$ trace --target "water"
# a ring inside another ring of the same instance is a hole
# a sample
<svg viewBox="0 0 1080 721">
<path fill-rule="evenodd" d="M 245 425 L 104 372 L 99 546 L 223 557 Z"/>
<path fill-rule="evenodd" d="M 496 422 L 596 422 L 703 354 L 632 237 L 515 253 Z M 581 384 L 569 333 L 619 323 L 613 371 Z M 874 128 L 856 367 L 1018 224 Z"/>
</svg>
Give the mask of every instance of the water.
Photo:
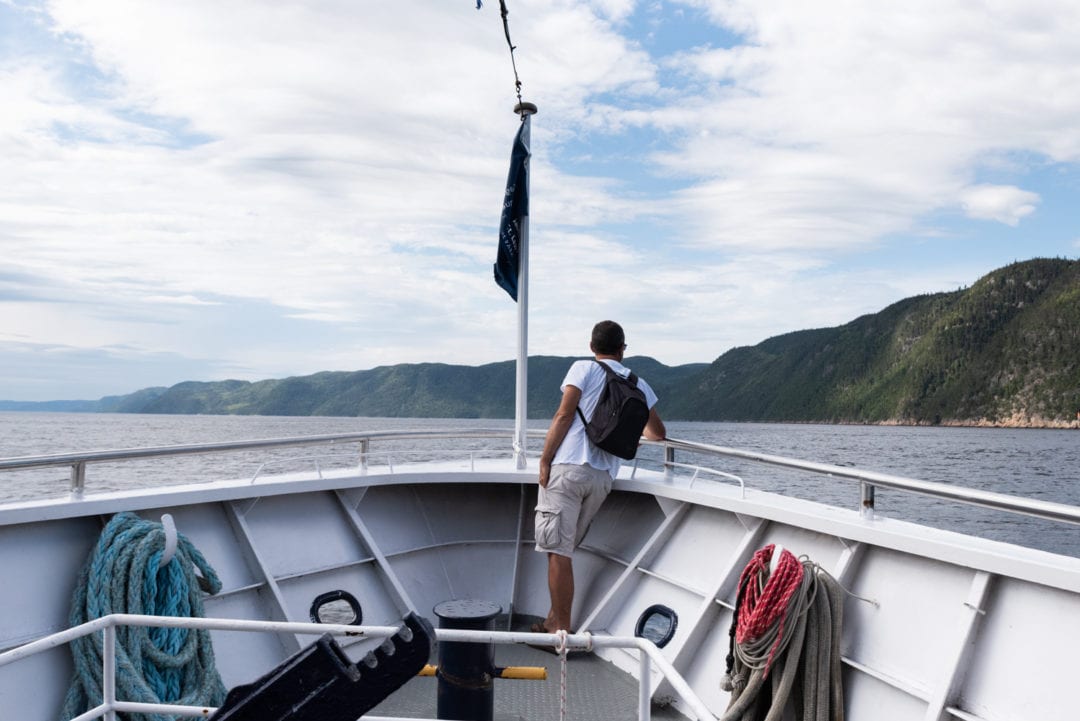
<svg viewBox="0 0 1080 721">
<path fill-rule="evenodd" d="M 681 434 L 714 444 L 804 459 L 1048 501 L 1080 506 L 1080 432 L 1069 430 L 765 424 L 676 424 Z M 1080 526 L 1046 521 L 879 488 L 875 494 L 878 514 L 1002 541 L 1080 557 Z M 810 479 L 804 474 L 776 469 L 768 470 L 750 462 L 724 469 L 754 479 L 752 486 L 857 509 L 859 494 L 858 483 L 841 479 Z"/>
<path fill-rule="evenodd" d="M 378 431 L 504 428 L 511 433 L 514 422 L 447 419 L 401 419 L 309 417 L 36 413 L 0 413 L 0 458 L 118 449 Z M 87 493 L 241 478 L 250 479 L 261 470 L 264 474 L 312 470 L 317 466 L 324 470 L 356 466 L 360 446 L 355 443 L 333 448 L 326 446 L 156 458 L 115 463 L 91 463 L 86 470 Z M 66 497 L 70 484 L 70 468 L 60 467 L 13 472 L 0 472 L 0 501 Z M 444 459 L 462 444 L 449 441 L 423 441 L 421 453 L 406 453 L 414 444 L 407 441 L 381 441 L 373 451 L 392 454 L 391 461 Z M 465 447 L 480 450 L 505 446 L 506 442 L 478 441 Z M 387 462 L 386 457 L 378 456 L 371 463 Z"/>
<path fill-rule="evenodd" d="M 969 487 L 1080 506 L 1080 432 L 1059 430 L 670 422 L 667 427 L 671 437 Z M 121 448 L 386 430 L 513 428 L 512 420 L 478 420 L 30 413 L 0 413 L 0 457 Z M 250 477 L 267 461 L 265 472 L 312 469 L 317 454 L 321 468 L 356 465 L 357 445 L 341 449 L 313 448 L 182 457 L 89 466 L 86 484 L 90 492 Z M 1080 557 L 1080 527 L 1042 521 L 878 488 L 878 514 Z M 748 487 L 799 496 L 850 508 L 858 507 L 858 483 L 842 479 L 826 478 L 735 460 L 721 461 L 721 469 L 744 477 Z M 60 468 L 0 474 L 0 502 L 66 496 L 70 471 Z M 485 455 L 509 455 L 504 442 L 480 441 L 465 444 Z M 461 442 L 424 442 L 425 455 L 419 459 L 441 457 Z M 402 455 L 407 443 L 380 443 L 374 448 L 396 454 L 396 462 L 417 457 Z M 547 423 L 533 420 L 529 427 L 543 430 Z M 677 460 L 691 463 L 695 459 L 682 453 Z M 644 457 L 657 458 L 655 449 L 648 449 Z M 539 440 L 529 450 L 538 453 Z"/>
</svg>

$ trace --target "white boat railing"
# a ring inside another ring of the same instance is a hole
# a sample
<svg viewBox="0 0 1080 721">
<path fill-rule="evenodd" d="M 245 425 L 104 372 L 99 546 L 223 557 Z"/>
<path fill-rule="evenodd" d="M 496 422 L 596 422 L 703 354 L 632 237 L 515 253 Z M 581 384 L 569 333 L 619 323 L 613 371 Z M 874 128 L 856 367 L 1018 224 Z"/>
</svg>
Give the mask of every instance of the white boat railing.
<svg viewBox="0 0 1080 721">
<path fill-rule="evenodd" d="M 145 626 L 247 632 L 265 632 L 356 637 L 376 639 L 390 637 L 400 630 L 395 626 L 365 626 L 296 622 L 282 622 L 233 619 L 169 617 L 128 614 L 111 614 L 45 637 L 0 654 L 0 667 L 67 644 L 79 638 L 98 632 L 103 633 L 102 668 L 102 703 L 69 721 L 90 721 L 101 718 L 116 721 L 118 713 L 153 713 L 206 718 L 217 708 L 131 702 L 116 698 L 116 628 L 123 626 Z M 651 641 L 637 637 L 602 636 L 590 634 L 558 634 L 440 629 L 435 629 L 437 641 L 507 644 L 540 644 L 571 649 L 621 648 L 638 650 L 640 660 L 638 706 L 638 721 L 647 721 L 651 718 L 652 668 L 653 664 L 699 721 L 717 721 L 713 715 L 671 663 Z M 397 721 L 394 717 L 362 716 L 366 721 Z M 561 661 L 565 673 L 566 655 L 562 653 Z"/>
<path fill-rule="evenodd" d="M 665 447 L 665 462 L 673 462 L 675 450 L 745 460 L 833 477 L 859 481 L 861 494 L 860 511 L 865 516 L 872 516 L 874 508 L 874 489 L 879 486 L 956 502 L 1054 521 L 1080 525 L 1080 507 L 1066 504 L 1016 496 L 988 491 L 835 465 L 806 461 L 744 450 L 686 441 L 669 440 L 658 443 Z"/>
<path fill-rule="evenodd" d="M 874 492 L 877 487 L 886 488 L 1058 522 L 1080 525 L 1080 507 L 1071 505 L 876 472 L 676 439 L 661 441 L 642 441 L 643 445 L 659 447 L 663 453 L 662 466 L 671 472 L 680 467 L 693 469 L 696 476 L 703 472 L 735 479 L 745 491 L 744 479 L 705 466 L 675 462 L 676 451 L 717 458 L 737 459 L 858 482 L 860 491 L 859 510 L 865 516 L 872 517 L 874 512 Z M 358 444 L 358 468 L 365 473 L 372 443 L 396 441 L 451 440 L 506 440 L 508 456 L 511 452 L 512 432 L 508 429 L 464 430 L 376 431 L 284 438 L 108 450 L 0 459 L 0 472 L 51 467 L 69 467 L 71 474 L 70 490 L 74 498 L 82 497 L 86 487 L 86 469 L 90 464 L 174 456 L 267 450 L 291 447 Z M 530 438 L 543 438 L 544 431 L 529 431 Z"/>
<path fill-rule="evenodd" d="M 507 430 L 479 429 L 475 430 L 429 431 L 374 431 L 280 438 L 103 450 L 0 459 L 0 471 L 8 471 L 63 467 L 70 467 L 70 490 L 73 496 L 80 496 L 85 492 L 87 466 L 94 464 L 180 456 L 267 450 L 282 448 L 357 444 L 360 467 L 365 468 L 371 442 L 429 440 L 512 439 L 512 432 Z M 531 431 L 530 436 L 542 437 L 543 432 Z"/>
<path fill-rule="evenodd" d="M 692 474 L 687 484 L 691 489 L 694 484 L 702 475 L 725 479 L 733 481 L 739 484 L 743 497 L 745 498 L 746 485 L 744 479 L 740 476 L 716 469 L 705 466 L 677 462 L 672 460 L 668 461 L 664 461 L 663 465 L 666 470 L 680 469 L 691 471 Z M 638 465 L 636 462 L 631 473 L 631 478 L 635 478 Z"/>
<path fill-rule="evenodd" d="M 411 457 L 422 459 L 431 455 L 431 451 L 422 451 L 394 450 L 396 451 L 364 452 L 359 457 L 355 454 L 324 454 L 316 456 L 304 456 L 270 460 L 263 463 L 258 467 L 249 482 L 253 484 L 263 475 L 263 471 L 272 466 L 290 465 L 305 462 L 310 462 L 318 477 L 323 479 L 324 461 L 335 459 L 348 461 L 353 465 L 358 464 L 361 470 L 366 470 L 373 459 L 381 459 L 389 473 L 394 473 L 394 462 Z M 489 449 L 485 450 L 466 450 L 458 451 L 448 450 L 440 451 L 440 457 L 456 456 L 468 461 L 469 472 L 475 471 L 475 461 L 481 457 L 493 457 L 497 454 L 508 455 L 511 451 Z"/>
</svg>

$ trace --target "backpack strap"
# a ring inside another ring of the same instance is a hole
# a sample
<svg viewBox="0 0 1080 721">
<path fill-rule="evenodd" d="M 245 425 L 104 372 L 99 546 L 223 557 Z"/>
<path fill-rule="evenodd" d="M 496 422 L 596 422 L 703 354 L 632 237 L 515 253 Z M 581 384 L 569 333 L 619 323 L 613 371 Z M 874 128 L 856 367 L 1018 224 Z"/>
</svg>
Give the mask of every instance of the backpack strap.
<svg viewBox="0 0 1080 721">
<path fill-rule="evenodd" d="M 594 361 L 603 368 L 607 375 L 613 376 L 621 378 L 610 366 L 597 358 L 593 358 Z M 578 415 L 581 419 L 584 426 L 588 426 L 588 422 L 584 416 L 579 404 L 576 409 Z M 637 387 L 638 377 L 631 371 L 627 378 L 635 387 Z"/>
<path fill-rule="evenodd" d="M 609 365 L 599 359 L 593 358 L 594 361 L 603 368 L 607 375 L 615 376 L 622 379 Z M 631 371 L 627 377 L 630 380 L 636 385 L 637 380 L 637 376 Z"/>
<path fill-rule="evenodd" d="M 593 360 L 603 368 L 608 375 L 615 376 L 621 379 L 624 377 L 618 375 L 609 365 L 598 359 L 594 358 Z M 638 381 L 638 377 L 631 370 L 625 380 L 629 380 L 636 388 Z"/>
</svg>

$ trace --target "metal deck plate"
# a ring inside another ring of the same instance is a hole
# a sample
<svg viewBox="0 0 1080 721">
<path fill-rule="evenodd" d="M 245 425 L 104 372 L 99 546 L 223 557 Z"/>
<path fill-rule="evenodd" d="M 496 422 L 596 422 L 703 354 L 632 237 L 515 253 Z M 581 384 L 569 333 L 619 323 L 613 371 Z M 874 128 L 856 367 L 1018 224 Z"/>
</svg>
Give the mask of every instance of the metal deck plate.
<svg viewBox="0 0 1080 721">
<path fill-rule="evenodd" d="M 577 654 L 568 659 L 567 678 L 567 719 L 575 721 L 618 721 L 637 719 L 638 685 L 636 679 L 610 663 L 592 654 Z M 495 664 L 499 667 L 522 666 L 542 666 L 547 668 L 547 679 L 543 681 L 496 679 L 494 693 L 494 721 L 558 721 L 560 708 L 560 660 L 557 656 L 520 644 L 495 646 Z M 368 713 L 374 716 L 396 716 L 435 719 L 436 715 L 437 679 L 432 677 L 416 677 Z M 651 717 L 660 721 L 685 721 L 685 717 L 673 708 L 661 707 L 653 704 Z M 529 630 L 527 624 L 514 630 Z"/>
</svg>

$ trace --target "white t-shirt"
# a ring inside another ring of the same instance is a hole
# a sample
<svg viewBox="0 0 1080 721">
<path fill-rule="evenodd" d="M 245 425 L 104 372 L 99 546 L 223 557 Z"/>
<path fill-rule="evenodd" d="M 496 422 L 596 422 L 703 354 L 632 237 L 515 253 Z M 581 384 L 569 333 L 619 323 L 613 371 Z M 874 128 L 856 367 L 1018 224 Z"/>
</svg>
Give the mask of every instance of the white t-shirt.
<svg viewBox="0 0 1080 721">
<path fill-rule="evenodd" d="M 607 470 L 613 478 L 617 475 L 621 464 L 620 458 L 598 448 L 589 441 L 580 416 L 575 412 L 573 421 L 553 460 L 553 464 L 587 464 L 599 470 Z M 568 371 L 561 386 L 563 392 L 567 386 L 573 386 L 581 390 L 580 408 L 586 419 L 590 419 L 606 383 L 607 373 L 592 359 L 575 361 Z M 637 387 L 644 393 L 647 405 L 651 409 L 658 400 L 656 394 L 644 380 L 638 377 Z M 616 360 L 604 359 L 604 363 L 621 376 L 628 377 L 631 371 Z"/>
</svg>

